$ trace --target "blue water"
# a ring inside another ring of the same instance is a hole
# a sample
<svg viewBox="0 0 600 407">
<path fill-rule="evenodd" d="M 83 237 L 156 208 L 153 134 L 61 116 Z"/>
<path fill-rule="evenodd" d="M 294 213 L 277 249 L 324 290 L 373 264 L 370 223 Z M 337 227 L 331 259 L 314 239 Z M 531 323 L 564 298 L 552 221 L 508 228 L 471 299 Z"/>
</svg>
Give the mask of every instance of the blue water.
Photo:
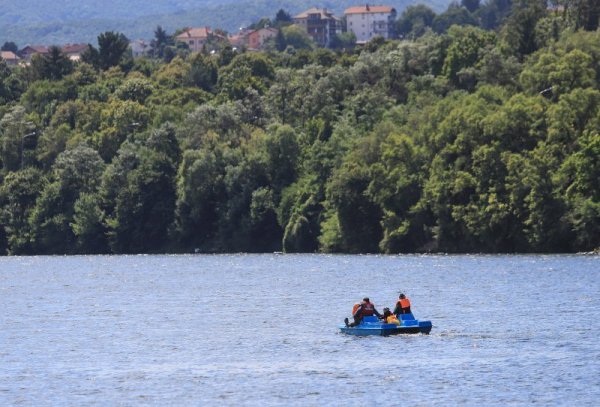
<svg viewBox="0 0 600 407">
<path fill-rule="evenodd" d="M 225 255 L 221 256 L 150 256 L 24 257 L 0 258 L 0 405 L 353 405 L 542 405 L 596 405 L 600 399 L 600 256 L 397 256 L 253 255 Z M 410 297 L 416 317 L 433 320 L 433 334 L 362 338 L 342 335 L 336 327 L 349 314 L 353 304 L 367 294 L 379 309 L 393 305 L 400 289 Z"/>
</svg>

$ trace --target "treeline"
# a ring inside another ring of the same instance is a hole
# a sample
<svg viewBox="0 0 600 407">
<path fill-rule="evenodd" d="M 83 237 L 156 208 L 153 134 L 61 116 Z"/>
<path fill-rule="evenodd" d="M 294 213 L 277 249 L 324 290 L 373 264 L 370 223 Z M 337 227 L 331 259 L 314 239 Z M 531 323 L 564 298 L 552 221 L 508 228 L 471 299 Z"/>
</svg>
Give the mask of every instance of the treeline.
<svg viewBox="0 0 600 407">
<path fill-rule="evenodd" d="M 149 38 L 155 25 L 160 25 L 170 31 L 180 27 L 196 27 L 207 26 L 224 29 L 230 32 L 236 32 L 240 27 L 259 20 L 264 16 L 269 16 L 281 7 L 294 15 L 313 7 L 324 7 L 340 16 L 347 7 L 365 4 L 355 0 L 282 0 L 155 0 L 150 3 L 144 0 L 130 0 L 126 2 L 113 0 L 63 0 L 59 2 L 51 2 L 44 0 L 31 0 L 26 2 L 3 1 L 0 16 L 0 43 L 9 40 L 16 41 L 22 46 L 29 44 L 57 44 L 94 42 L 98 33 L 109 30 L 122 32 L 132 39 Z M 419 0 L 437 11 L 444 10 L 452 0 Z M 392 0 L 383 2 L 400 10 L 413 1 L 400 0 Z"/>
<path fill-rule="evenodd" d="M 409 41 L 373 41 L 359 49 L 340 51 L 286 48 L 284 52 L 249 53 L 225 47 L 215 54 L 177 54 L 168 63 L 161 59 L 133 59 L 124 52 L 115 58 L 122 36 L 107 32 L 81 63 L 74 64 L 57 49 L 25 68 L 9 68 L 0 61 L 0 251 L 11 254 L 283 251 L 292 252 L 566 252 L 594 250 L 600 247 L 600 41 L 595 3 L 570 1 L 568 7 L 550 11 L 543 1 L 515 2 L 497 30 L 454 25 L 441 35 L 427 28 Z"/>
</svg>

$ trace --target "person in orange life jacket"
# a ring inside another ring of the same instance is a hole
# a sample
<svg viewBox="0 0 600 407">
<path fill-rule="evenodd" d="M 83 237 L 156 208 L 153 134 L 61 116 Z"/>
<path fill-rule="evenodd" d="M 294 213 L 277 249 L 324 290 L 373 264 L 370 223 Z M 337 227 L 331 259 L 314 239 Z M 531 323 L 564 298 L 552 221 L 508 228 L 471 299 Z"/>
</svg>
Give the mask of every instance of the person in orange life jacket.
<svg viewBox="0 0 600 407">
<path fill-rule="evenodd" d="M 394 314 L 397 316 L 401 314 L 406 314 L 411 313 L 411 310 L 410 305 L 411 307 L 410 301 L 402 292 L 399 296 L 399 300 L 397 301 L 396 306 L 394 310 Z"/>
<path fill-rule="evenodd" d="M 392 323 L 398 325 L 400 325 L 400 323 L 398 319 L 395 314 L 392 313 L 388 307 L 384 308 L 383 317 L 384 322 L 387 323 Z"/>
<path fill-rule="evenodd" d="M 358 307 L 355 306 L 353 309 L 354 313 L 353 314 L 354 322 L 350 324 L 347 317 L 344 321 L 347 327 L 353 327 L 359 324 L 364 316 L 368 316 L 377 315 L 378 318 L 382 318 L 382 316 L 375 308 L 374 304 L 370 302 L 369 298 L 365 297 Z"/>
</svg>

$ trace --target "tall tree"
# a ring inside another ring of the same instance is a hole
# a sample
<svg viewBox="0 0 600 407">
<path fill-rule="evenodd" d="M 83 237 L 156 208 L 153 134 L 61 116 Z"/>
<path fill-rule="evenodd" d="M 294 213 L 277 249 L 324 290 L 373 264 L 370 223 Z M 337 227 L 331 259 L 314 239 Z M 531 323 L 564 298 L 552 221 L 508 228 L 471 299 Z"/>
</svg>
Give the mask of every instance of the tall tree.
<svg viewBox="0 0 600 407">
<path fill-rule="evenodd" d="M 17 44 L 11 41 L 6 41 L 2 46 L 0 49 L 2 51 L 10 51 L 14 53 L 16 53 L 18 52 L 18 48 Z"/>
<path fill-rule="evenodd" d="M 117 65 L 121 62 L 122 58 L 126 55 L 129 45 L 127 38 L 123 34 L 110 31 L 106 31 L 98 36 L 98 40 L 99 50 L 98 48 L 99 67 L 104 70 Z"/>
<path fill-rule="evenodd" d="M 173 45 L 173 40 L 159 24 L 154 31 L 154 38 L 151 43 L 153 56 L 159 58 L 164 58 L 165 48 L 170 45 Z"/>
<path fill-rule="evenodd" d="M 468 11 L 472 13 L 476 11 L 480 6 L 480 0 L 461 0 L 461 5 L 467 9 Z"/>
<path fill-rule="evenodd" d="M 422 4 L 410 6 L 405 9 L 396 23 L 396 32 L 403 38 L 415 38 L 419 37 L 425 33 L 427 28 L 431 27 L 436 16 L 435 12 L 430 8 Z"/>
<path fill-rule="evenodd" d="M 70 74 L 73 70 L 73 63 L 60 47 L 56 46 L 51 46 L 48 50 L 48 54 L 43 56 L 41 61 L 42 65 L 41 79 L 55 80 L 59 80 L 63 78 L 63 76 Z"/>
<path fill-rule="evenodd" d="M 274 23 L 276 27 L 280 28 L 284 26 L 288 25 L 292 23 L 292 18 L 290 14 L 283 9 L 279 9 L 275 17 Z"/>
</svg>

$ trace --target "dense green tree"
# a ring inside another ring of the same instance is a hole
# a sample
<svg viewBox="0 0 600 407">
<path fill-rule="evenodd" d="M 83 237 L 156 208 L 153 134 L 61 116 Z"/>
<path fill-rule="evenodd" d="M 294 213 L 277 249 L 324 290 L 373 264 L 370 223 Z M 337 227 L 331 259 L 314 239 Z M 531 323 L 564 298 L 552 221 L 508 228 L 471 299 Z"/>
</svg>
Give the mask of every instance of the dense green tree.
<svg viewBox="0 0 600 407">
<path fill-rule="evenodd" d="M 489 30 L 498 28 L 509 14 L 512 6 L 512 0 L 488 0 L 482 4 L 476 14 L 480 20 L 482 28 Z"/>
<path fill-rule="evenodd" d="M 512 53 L 520 57 L 530 54 L 537 50 L 536 29 L 537 23 L 547 14 L 547 0 L 518 0 L 513 2 L 512 11 L 502 29 L 501 38 L 504 44 L 503 50 L 507 53 Z"/>
<path fill-rule="evenodd" d="M 443 72 L 454 85 L 461 86 L 460 77 L 461 71 L 470 68 L 475 67 L 481 58 L 483 58 L 483 52 L 487 46 L 493 44 L 494 38 L 493 34 L 474 27 L 463 27 L 453 26 L 448 32 L 448 36 L 450 41 L 443 67 Z"/>
<path fill-rule="evenodd" d="M 154 31 L 154 37 L 151 43 L 152 55 L 156 58 L 164 58 L 168 46 L 174 46 L 174 41 L 172 37 L 168 35 L 166 31 L 159 25 L 158 25 Z"/>
<path fill-rule="evenodd" d="M 190 63 L 190 80 L 193 84 L 206 91 L 212 91 L 217 83 L 218 77 L 218 68 L 213 59 L 200 53 L 196 53 L 192 55 Z"/>
<path fill-rule="evenodd" d="M 311 49 L 315 47 L 314 42 L 310 36 L 301 28 L 295 25 L 291 25 L 283 28 L 282 29 L 285 38 L 286 44 L 296 50 L 301 49 Z"/>
<path fill-rule="evenodd" d="M 469 12 L 474 13 L 480 6 L 480 0 L 461 0 L 461 6 L 465 7 Z"/>
<path fill-rule="evenodd" d="M 469 25 L 477 26 L 478 25 L 477 21 L 468 10 L 454 3 L 451 3 L 446 11 L 436 16 L 432 24 L 433 30 L 438 33 L 445 33 L 451 26 L 456 25 L 462 26 Z"/>
<path fill-rule="evenodd" d="M 82 55 L 82 60 L 104 70 L 117 66 L 121 63 L 129 47 L 129 43 L 124 34 L 111 31 L 107 31 L 98 36 L 98 50 L 91 45 L 90 45 L 85 55 Z"/>
<path fill-rule="evenodd" d="M 292 18 L 290 14 L 283 9 L 279 9 L 277 13 L 276 14 L 274 22 L 276 27 L 280 28 L 284 26 L 289 25 L 292 23 Z"/>
<path fill-rule="evenodd" d="M 4 115 L 0 121 L 0 161 L 4 171 L 15 171 L 22 168 L 25 164 L 26 146 L 30 145 L 29 139 L 37 136 L 32 123 L 28 121 L 25 109 L 21 106 L 16 106 Z"/>
<path fill-rule="evenodd" d="M 152 83 L 148 80 L 141 78 L 133 78 L 128 80 L 122 84 L 117 88 L 115 92 L 115 96 L 122 100 L 129 100 L 144 104 L 145 100 L 151 95 L 154 90 Z"/>
<path fill-rule="evenodd" d="M 23 84 L 20 79 L 8 66 L 5 61 L 0 58 L 0 105 L 5 106 L 9 103 L 18 99 L 23 90 Z"/>
<path fill-rule="evenodd" d="M 33 78 L 40 80 L 46 79 L 49 80 L 59 80 L 73 71 L 73 64 L 67 55 L 57 46 L 50 46 L 46 55 L 34 55 L 31 62 L 31 68 L 33 72 Z"/>
<path fill-rule="evenodd" d="M 17 52 L 18 54 L 18 48 L 17 44 L 11 41 L 5 41 L 1 48 L 0 49 L 2 51 L 10 51 L 16 54 Z"/>
<path fill-rule="evenodd" d="M 129 143 L 124 143 L 116 157 L 103 175 L 100 191 L 104 204 L 102 209 L 106 215 L 105 220 L 111 251 L 118 253 L 156 252 L 164 250 L 168 242 L 169 228 L 173 221 L 175 206 L 175 181 L 176 165 L 167 154 L 154 146 L 136 145 Z"/>
<path fill-rule="evenodd" d="M 412 39 L 417 38 L 425 34 L 427 28 L 432 27 L 436 14 L 432 9 L 422 4 L 417 5 L 412 5 L 407 7 L 402 13 L 396 23 L 396 33 L 402 38 L 408 38 Z"/>
<path fill-rule="evenodd" d="M 83 193 L 91 193 L 95 192 L 99 184 L 100 177 L 104 170 L 105 165 L 98 153 L 91 148 L 81 145 L 61 153 L 52 167 L 50 181 L 41 192 L 29 219 L 32 231 L 32 245 L 37 253 L 60 254 L 73 253 L 76 240 L 75 235 L 71 227 L 75 210 L 75 204 Z"/>
<path fill-rule="evenodd" d="M 0 185 L 0 227 L 6 235 L 8 254 L 19 254 L 32 253 L 31 240 L 31 229 L 28 220 L 30 216 L 41 190 L 43 190 L 45 185 L 45 179 L 44 175 L 40 170 L 30 167 L 21 171 L 8 173 Z"/>
</svg>

